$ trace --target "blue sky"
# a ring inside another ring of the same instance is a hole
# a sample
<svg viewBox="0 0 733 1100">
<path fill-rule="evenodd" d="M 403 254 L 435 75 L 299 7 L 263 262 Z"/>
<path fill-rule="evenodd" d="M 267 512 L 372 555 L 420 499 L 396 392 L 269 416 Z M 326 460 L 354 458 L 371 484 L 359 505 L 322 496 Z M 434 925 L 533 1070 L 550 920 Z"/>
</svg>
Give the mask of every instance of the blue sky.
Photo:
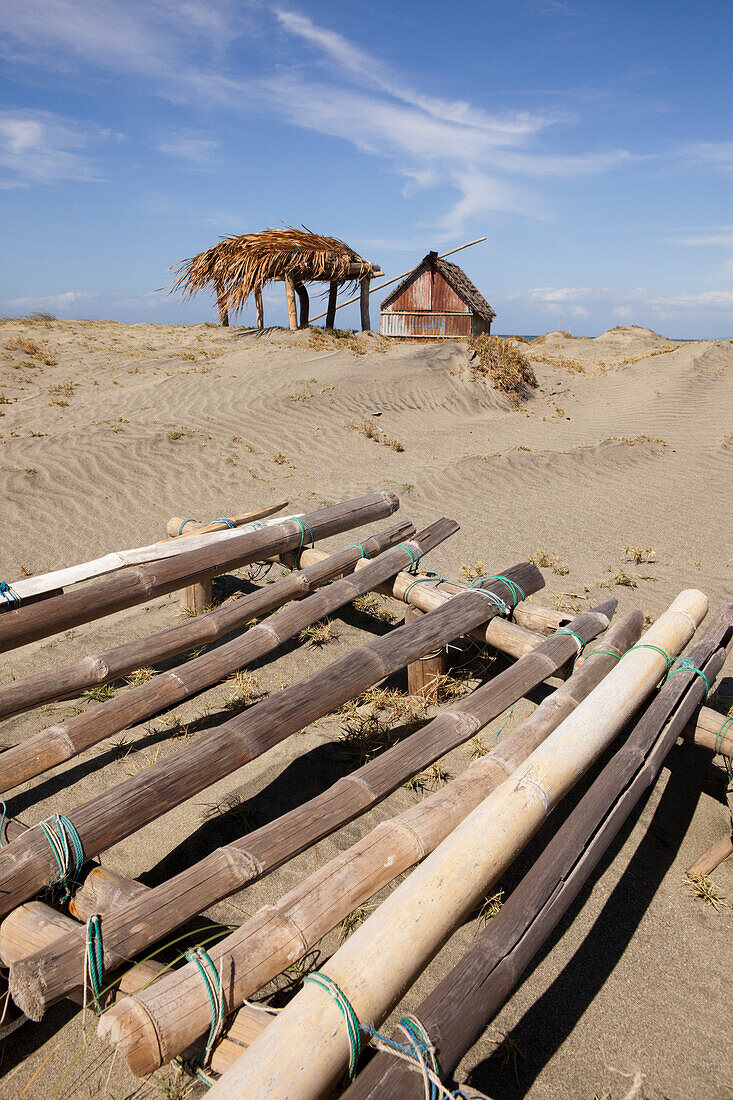
<svg viewBox="0 0 733 1100">
<path fill-rule="evenodd" d="M 207 247 L 221 235 L 287 223 L 342 237 L 391 275 L 409 268 L 431 248 L 443 251 L 484 233 L 489 239 L 457 258 L 497 311 L 496 332 L 537 333 L 561 326 L 576 334 L 595 334 L 615 324 L 638 323 L 678 338 L 733 337 L 733 116 L 730 55 L 733 8 L 721 2 L 496 0 L 451 5 L 433 0 L 311 0 L 307 3 L 236 0 L 1 0 L 0 193 L 5 259 L 0 286 L 0 312 L 11 315 L 45 308 L 59 316 L 174 322 L 212 320 L 212 303 L 204 297 L 184 304 L 166 294 L 170 265 Z M 281 324 L 286 316 L 281 285 L 265 296 L 266 321 Z M 346 308 L 339 324 L 356 324 L 356 315 Z"/>
</svg>

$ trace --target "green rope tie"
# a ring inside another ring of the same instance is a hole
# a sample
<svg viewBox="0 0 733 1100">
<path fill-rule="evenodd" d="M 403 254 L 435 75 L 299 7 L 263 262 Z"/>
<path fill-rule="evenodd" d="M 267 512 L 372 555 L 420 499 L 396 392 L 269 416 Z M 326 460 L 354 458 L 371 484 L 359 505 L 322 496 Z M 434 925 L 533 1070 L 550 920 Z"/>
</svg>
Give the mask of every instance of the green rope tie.
<svg viewBox="0 0 733 1100">
<path fill-rule="evenodd" d="M 350 1048 L 350 1059 L 348 1073 L 348 1080 L 353 1079 L 361 1052 L 361 1038 L 359 1021 L 352 1006 L 342 991 L 333 979 L 321 972 L 306 975 L 304 982 L 312 982 L 324 989 L 334 1001 L 342 1015 L 346 1024 Z"/>
<path fill-rule="evenodd" d="M 621 655 L 620 655 L 609 649 L 598 648 L 587 654 L 586 653 L 585 659 L 586 661 L 595 655 L 604 654 L 609 655 L 613 657 L 617 660 L 621 660 Z"/>
<path fill-rule="evenodd" d="M 485 579 L 494 579 L 499 581 L 507 587 L 511 593 L 513 602 L 515 608 L 519 601 L 527 598 L 520 585 L 504 575 L 493 575 Z"/>
<path fill-rule="evenodd" d="M 189 518 L 182 521 L 179 527 L 178 532 L 178 536 L 179 538 L 182 534 L 184 526 L 191 522 L 199 522 L 194 518 Z"/>
<path fill-rule="evenodd" d="M 669 674 L 672 664 L 672 660 L 668 654 L 662 648 L 650 643 L 638 643 L 630 648 L 625 655 L 627 655 L 636 649 L 647 648 L 655 651 L 663 657 L 667 664 L 667 674 Z"/>
<path fill-rule="evenodd" d="M 88 977 L 97 1010 L 101 1012 L 101 998 L 103 990 L 103 946 L 100 914 L 94 914 L 89 917 L 86 927 L 85 983 Z"/>
<path fill-rule="evenodd" d="M 585 647 L 586 643 L 576 632 L 569 628 L 560 628 L 553 632 L 549 637 L 560 635 L 568 635 L 575 639 L 578 649 L 576 657 L 580 655 Z"/>
<path fill-rule="evenodd" d="M 408 569 L 409 572 L 417 568 L 420 558 L 420 554 L 413 550 L 412 548 L 405 544 L 398 544 L 394 549 L 401 549 L 407 553 L 411 560 L 411 565 Z"/>
<path fill-rule="evenodd" d="M 412 587 L 422 583 L 432 582 L 436 584 L 436 588 L 441 583 L 445 582 L 449 583 L 446 578 L 436 572 L 430 571 L 426 576 L 417 578 L 410 583 L 406 589 L 402 597 L 406 602 L 408 594 Z M 453 582 L 459 584 L 462 582 Z"/>
<path fill-rule="evenodd" d="M 207 951 L 202 947 L 198 947 L 186 953 L 186 960 L 196 966 L 203 981 L 209 1002 L 212 1019 L 205 1047 L 196 1060 L 196 1065 L 204 1065 L 208 1060 L 223 1027 L 224 1021 L 224 998 L 220 978 L 215 966 Z"/>
<path fill-rule="evenodd" d="M 58 814 L 38 823 L 45 835 L 58 866 L 59 876 L 51 885 L 63 887 L 62 898 L 70 897 L 69 883 L 74 882 L 85 861 L 85 857 L 82 842 L 75 827 L 68 817 Z"/>
<path fill-rule="evenodd" d="M 724 721 L 716 737 L 713 752 L 722 755 L 724 759 L 729 780 L 733 778 L 733 749 L 726 755 L 722 750 L 724 740 L 727 733 L 733 726 L 733 716 Z"/>
<path fill-rule="evenodd" d="M 307 528 L 311 542 L 311 547 L 315 547 L 315 537 L 312 529 L 308 523 L 298 517 L 295 517 L 295 522 L 299 525 L 301 532 L 300 541 L 297 550 L 296 568 L 300 568 L 300 561 L 304 547 L 304 541 Z"/>
<path fill-rule="evenodd" d="M 665 683 L 669 680 L 671 676 L 679 672 L 685 672 L 692 673 L 702 678 L 705 684 L 705 693 L 703 702 L 707 700 L 710 690 L 710 683 L 708 678 L 705 673 L 701 670 L 688 658 L 683 658 L 668 672 Z"/>
<path fill-rule="evenodd" d="M 346 549 L 352 548 L 356 548 L 360 550 L 362 559 L 366 558 L 367 556 L 362 543 L 349 544 Z"/>
<path fill-rule="evenodd" d="M 5 842 L 3 838 L 3 828 L 4 828 L 7 816 L 7 805 L 3 800 L 0 804 L 2 811 L 0 818 L 0 849 L 5 846 Z"/>
</svg>

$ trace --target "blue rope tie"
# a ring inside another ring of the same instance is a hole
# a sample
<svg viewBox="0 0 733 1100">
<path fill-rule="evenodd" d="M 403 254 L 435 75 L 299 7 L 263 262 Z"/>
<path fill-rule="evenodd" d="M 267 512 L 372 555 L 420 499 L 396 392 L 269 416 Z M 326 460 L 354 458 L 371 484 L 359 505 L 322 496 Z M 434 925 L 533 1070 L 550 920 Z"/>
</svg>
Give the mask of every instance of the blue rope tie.
<svg viewBox="0 0 733 1100">
<path fill-rule="evenodd" d="M 0 581 L 0 598 L 1 598 L 12 607 L 19 607 L 21 604 L 21 599 L 11 586 L 11 585 L 4 581 Z"/>
<path fill-rule="evenodd" d="M 230 529 L 235 529 L 236 525 L 230 518 L 226 517 L 218 517 L 211 522 L 217 522 L 224 523 Z"/>
<path fill-rule="evenodd" d="M 182 521 L 179 527 L 178 532 L 179 537 L 182 535 L 183 527 L 190 522 L 199 522 L 194 518 L 189 518 Z"/>
<path fill-rule="evenodd" d="M 103 990 L 103 946 L 100 914 L 94 914 L 89 917 L 86 927 L 86 939 L 85 981 L 88 976 L 97 1010 L 101 1012 L 101 998 Z"/>
<path fill-rule="evenodd" d="M 364 1027 L 365 1032 L 374 1040 L 376 1049 L 396 1055 L 402 1061 L 406 1062 L 413 1070 L 421 1075 L 424 1083 L 426 1100 L 467 1100 L 466 1095 L 460 1087 L 454 1092 L 449 1091 L 441 1082 L 439 1067 L 435 1053 L 435 1049 L 424 1027 L 416 1017 L 410 1015 L 402 1018 L 397 1026 L 406 1036 L 408 1045 L 404 1045 L 382 1034 L 371 1024 L 367 1023 Z"/>
<path fill-rule="evenodd" d="M 348 1073 L 348 1080 L 353 1079 L 361 1052 L 361 1038 L 359 1021 L 353 1008 L 345 995 L 333 979 L 321 972 L 306 975 L 304 982 L 312 982 L 326 991 L 336 1004 L 346 1024 L 350 1049 L 350 1057 Z"/>
<path fill-rule="evenodd" d="M 689 672 L 701 677 L 705 684 L 705 688 L 704 703 L 707 699 L 710 691 L 710 683 L 708 678 L 705 673 L 701 670 L 688 658 L 683 658 L 676 663 L 676 665 L 668 672 L 665 683 L 669 680 L 672 675 L 679 672 Z"/>
<path fill-rule="evenodd" d="M 60 814 L 55 814 L 38 824 L 45 835 L 58 866 L 59 876 L 51 885 L 64 887 L 63 898 L 70 896 L 69 882 L 74 882 L 85 861 L 85 856 L 82 841 L 75 827 L 69 818 Z"/>
<path fill-rule="evenodd" d="M 205 1047 L 196 1060 L 196 1065 L 204 1065 L 208 1060 L 224 1025 L 224 998 L 220 978 L 215 966 L 207 951 L 202 947 L 198 947 L 186 953 L 186 960 L 197 967 L 204 984 L 208 998 L 212 1019 Z"/>
</svg>

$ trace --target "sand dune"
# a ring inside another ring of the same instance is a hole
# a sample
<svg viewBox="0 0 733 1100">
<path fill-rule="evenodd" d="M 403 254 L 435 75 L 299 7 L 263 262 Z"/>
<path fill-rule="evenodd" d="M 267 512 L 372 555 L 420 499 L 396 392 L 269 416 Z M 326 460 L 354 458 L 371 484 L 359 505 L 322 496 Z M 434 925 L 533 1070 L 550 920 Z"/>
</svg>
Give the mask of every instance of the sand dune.
<svg viewBox="0 0 733 1100">
<path fill-rule="evenodd" d="M 403 500 L 400 515 L 421 524 L 444 514 L 458 519 L 462 531 L 428 559 L 428 564 L 455 577 L 481 562 L 489 573 L 543 550 L 550 560 L 542 602 L 571 609 L 617 595 L 622 609 L 640 606 L 654 618 L 683 587 L 701 587 L 714 608 L 733 594 L 730 510 L 733 476 L 733 341 L 678 343 L 632 325 L 589 339 L 550 333 L 524 348 L 541 383 L 519 410 L 484 382 L 473 379 L 463 343 L 391 343 L 373 334 L 336 338 L 313 332 L 224 330 L 208 325 L 182 327 L 74 321 L 0 323 L 0 452 L 4 521 L 0 527 L 0 578 L 9 580 L 162 538 L 169 516 L 182 513 L 205 520 L 287 498 L 298 511 L 377 488 L 393 488 Z M 495 1023 L 528 1044 L 516 1071 L 487 1061 L 476 1084 L 499 1097 L 622 1096 L 636 1065 L 646 1074 L 645 1097 L 719 1097 L 733 1079 L 731 1056 L 720 1027 L 728 1008 L 719 959 L 726 957 L 729 918 L 686 896 L 682 869 L 725 829 L 721 770 L 690 750 L 679 749 L 673 766 L 599 880 L 578 919 L 516 993 Z M 243 822 L 208 814 L 207 805 L 235 797 L 279 813 L 293 796 L 291 773 L 339 767 L 338 721 L 308 730 L 106 854 L 105 862 L 129 874 L 147 874 L 150 881 Z M 155 731 L 131 730 L 132 757 L 103 744 L 11 800 L 13 813 L 30 804 L 29 819 L 69 808 L 178 744 L 169 722 L 159 719 Z M 167 598 L 0 658 L 0 683 L 177 621 L 176 602 Z M 238 921 L 315 865 L 415 798 L 403 789 L 380 808 L 244 894 L 216 908 L 216 918 Z M 640 912 L 627 897 L 634 932 L 597 982 L 592 964 L 577 970 L 592 928 L 625 871 L 624 887 L 647 899 Z M 270 692 L 330 660 L 364 635 L 364 624 L 342 622 L 337 642 L 322 652 L 299 646 L 255 674 Z M 18 1096 L 57 1040 L 72 1049 L 80 1026 L 57 1009 L 49 1039 L 37 1046 L 28 1029 L 15 1035 L 20 1059 L 6 1095 Z M 76 704 L 71 701 L 7 721 L 0 730 L 1 745 L 21 741 Z M 464 928 L 406 998 L 414 1006 L 474 933 Z M 218 719 L 225 688 L 218 688 L 172 715 L 195 731 L 206 707 Z M 590 998 L 576 988 L 566 1021 L 557 997 L 564 963 Z M 469 1067 L 487 1058 L 497 1033 L 491 1029 L 466 1059 Z M 119 1096 L 132 1082 L 117 1065 L 108 1088 Z M 725 865 L 715 877 L 728 894 L 733 893 L 733 868 Z M 657 831 L 644 841 L 647 862 L 633 856 L 651 819 Z M 640 565 L 629 561 L 625 546 L 649 551 Z M 87 1082 L 71 1085 L 64 1096 L 86 1096 Z M 646 1026 L 627 1028 L 623 1006 Z M 644 893 L 657 865 L 663 869 L 654 891 Z M 52 1060 L 34 1087 L 47 1088 Z M 670 830 L 672 858 L 666 860 L 664 830 Z M 466 766 L 466 750 L 457 750 L 455 768 Z M 680 832 L 668 803 L 678 799 Z M 89 768 L 89 761 L 106 761 L 104 773 Z M 674 1008 L 685 988 L 685 1010 Z"/>
</svg>

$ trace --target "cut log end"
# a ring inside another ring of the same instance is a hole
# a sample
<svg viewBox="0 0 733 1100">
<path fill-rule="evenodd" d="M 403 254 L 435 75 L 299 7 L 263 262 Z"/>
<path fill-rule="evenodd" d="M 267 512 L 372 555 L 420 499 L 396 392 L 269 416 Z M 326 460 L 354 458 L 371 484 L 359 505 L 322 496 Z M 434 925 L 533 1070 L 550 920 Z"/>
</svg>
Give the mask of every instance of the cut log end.
<svg viewBox="0 0 733 1100">
<path fill-rule="evenodd" d="M 37 967 L 31 966 L 24 960 L 20 960 L 11 967 L 8 980 L 10 995 L 13 1001 L 28 1019 L 38 1023 L 43 1017 L 47 1007 L 44 1001 L 40 975 Z"/>
<path fill-rule="evenodd" d="M 97 1030 L 98 1038 L 122 1052 L 132 1073 L 142 1078 L 163 1065 L 163 1056 L 157 1031 L 152 1020 L 142 1005 L 133 997 L 126 997 L 123 1001 L 107 1010 L 99 1019 Z"/>
</svg>

